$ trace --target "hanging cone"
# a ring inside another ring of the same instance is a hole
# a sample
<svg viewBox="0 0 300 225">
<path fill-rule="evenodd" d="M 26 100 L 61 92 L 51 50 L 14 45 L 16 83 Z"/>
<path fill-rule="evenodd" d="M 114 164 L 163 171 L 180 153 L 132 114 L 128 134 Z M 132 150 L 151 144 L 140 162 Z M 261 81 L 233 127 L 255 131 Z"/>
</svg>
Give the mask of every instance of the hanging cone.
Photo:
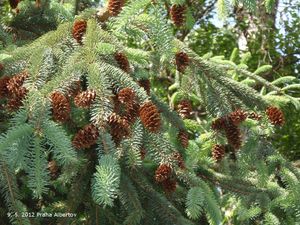
<svg viewBox="0 0 300 225">
<path fill-rule="evenodd" d="M 177 161 L 177 164 L 180 169 L 184 169 L 186 168 L 185 165 L 184 160 L 182 156 L 179 152 L 177 152 L 173 154 L 173 158 Z"/>
<path fill-rule="evenodd" d="M 111 130 L 111 134 L 117 146 L 118 145 L 124 137 L 128 137 L 130 134 L 130 127 L 127 121 L 126 120 L 115 113 L 114 113 L 110 115 L 108 119 L 108 123 L 110 126 Z"/>
<path fill-rule="evenodd" d="M 175 4 L 171 6 L 170 12 L 171 18 L 174 24 L 178 27 L 182 26 L 185 22 L 186 17 L 185 16 L 186 6 L 182 5 L 179 5 Z"/>
<path fill-rule="evenodd" d="M 73 27 L 72 32 L 73 38 L 78 42 L 76 43 L 82 44 L 82 40 L 87 28 L 87 22 L 84 20 L 79 20 L 75 21 Z"/>
<path fill-rule="evenodd" d="M 130 124 L 134 122 L 135 122 L 139 112 L 139 105 L 137 101 L 135 92 L 133 89 L 129 88 L 122 88 L 124 89 L 120 90 L 117 96 L 117 99 L 115 99 L 115 112 L 116 112 L 123 116 L 123 118 L 127 120 Z M 124 107 L 121 106 L 123 105 Z"/>
<path fill-rule="evenodd" d="M 161 121 L 160 114 L 156 106 L 151 102 L 145 102 L 140 108 L 139 113 L 141 121 L 145 127 L 147 129 L 151 132 L 158 132 L 160 129 L 161 125 Z"/>
<path fill-rule="evenodd" d="M 185 99 L 183 100 L 181 100 L 177 106 L 177 110 L 180 116 L 184 119 L 189 118 L 191 116 L 192 110 L 192 106 L 190 101 Z"/>
<path fill-rule="evenodd" d="M 224 158 L 225 154 L 225 147 L 221 145 L 217 144 L 215 144 L 212 149 L 212 156 L 214 160 L 218 162 L 220 161 Z"/>
<path fill-rule="evenodd" d="M 255 112 L 251 112 L 249 113 L 248 114 L 248 118 L 259 121 L 259 120 L 263 119 L 261 118 L 263 117 Z"/>
<path fill-rule="evenodd" d="M 71 86 L 68 91 L 68 97 L 70 98 L 75 97 L 82 92 L 81 81 L 79 80 L 77 81 L 75 81 Z"/>
<path fill-rule="evenodd" d="M 7 84 L 7 88 L 10 94 L 13 95 L 18 95 L 19 90 L 22 86 L 26 78 L 28 78 L 29 74 L 27 73 L 29 72 L 23 71 L 21 73 L 14 75 L 16 76 L 11 77 Z"/>
<path fill-rule="evenodd" d="M 167 178 L 169 179 L 167 179 L 161 183 L 163 188 L 166 193 L 172 193 L 176 191 L 176 189 L 177 183 L 175 179 Z"/>
<path fill-rule="evenodd" d="M 7 103 L 7 109 L 10 111 L 15 111 L 19 109 L 23 104 L 23 100 L 24 100 L 28 91 L 26 88 L 22 87 L 18 88 L 20 89 L 15 90 L 14 94 L 10 96 L 8 97 L 10 97 Z"/>
<path fill-rule="evenodd" d="M 83 92 L 82 92 L 77 95 L 74 99 L 74 104 L 78 107 L 85 108 L 89 108 L 96 98 L 96 91 L 92 90 L 88 90 Z"/>
<path fill-rule="evenodd" d="M 9 91 L 7 87 L 7 85 L 9 82 L 10 78 L 8 76 L 4 76 L 0 78 L 0 98 L 4 98 L 9 96 Z"/>
<path fill-rule="evenodd" d="M 136 100 L 136 96 L 135 91 L 131 88 L 124 88 L 120 90 L 117 96 L 119 101 L 120 102 L 126 105 L 126 107 L 127 107 L 133 104 Z"/>
<path fill-rule="evenodd" d="M 59 168 L 55 160 L 51 160 L 53 161 L 48 162 L 48 167 L 50 174 L 52 180 L 56 179 L 58 177 L 59 173 Z"/>
<path fill-rule="evenodd" d="M 239 125 L 242 122 L 246 120 L 248 115 L 247 112 L 244 111 L 240 109 L 235 110 L 234 112 L 230 113 L 229 118 L 235 125 Z"/>
<path fill-rule="evenodd" d="M 139 109 L 140 107 L 138 103 L 136 102 L 135 102 L 131 105 L 126 106 L 126 111 L 124 115 L 124 119 L 125 119 L 131 124 L 135 122 L 139 114 Z"/>
<path fill-rule="evenodd" d="M 145 148 L 142 147 L 140 151 L 141 159 L 142 160 L 144 160 L 146 156 L 147 152 Z"/>
<path fill-rule="evenodd" d="M 189 144 L 189 140 L 188 133 L 186 131 L 182 130 L 180 130 L 178 134 L 178 138 L 183 148 L 187 148 Z"/>
<path fill-rule="evenodd" d="M 121 11 L 125 3 L 125 0 L 109 0 L 108 4 L 108 8 L 110 15 L 115 16 L 117 16 Z"/>
<path fill-rule="evenodd" d="M 0 63 L 0 73 L 3 69 L 4 71 L 4 65 Z"/>
<path fill-rule="evenodd" d="M 285 120 L 283 112 L 281 111 L 282 110 L 276 107 L 270 106 L 266 109 L 266 113 L 270 122 L 272 123 L 270 124 L 282 126 L 285 122 Z"/>
<path fill-rule="evenodd" d="M 219 118 L 213 121 L 211 126 L 213 130 L 217 130 L 219 131 L 225 128 L 226 124 L 226 119 L 224 117 L 220 117 L 222 118 Z"/>
<path fill-rule="evenodd" d="M 79 130 L 75 136 L 74 137 L 72 142 L 73 146 L 77 149 L 87 149 L 96 144 L 99 134 L 97 127 L 96 127 L 92 124 L 88 124 L 90 125 L 86 125 L 83 129 Z"/>
<path fill-rule="evenodd" d="M 24 87 L 21 86 L 17 88 L 12 89 L 14 90 L 7 93 L 9 94 L 8 98 L 9 97 L 7 104 L 7 109 L 10 111 L 15 111 L 19 109 L 23 104 L 23 100 L 24 100 L 28 92 L 28 90 Z"/>
<path fill-rule="evenodd" d="M 189 64 L 190 60 L 188 55 L 184 52 L 177 52 L 175 56 L 175 61 L 177 68 L 178 71 L 182 73 L 184 72 L 186 68 Z"/>
<path fill-rule="evenodd" d="M 225 131 L 226 137 L 228 141 L 229 144 L 235 149 L 239 149 L 241 147 L 242 141 L 241 132 L 239 128 L 231 121 L 229 120 L 224 129 Z"/>
<path fill-rule="evenodd" d="M 121 52 L 117 52 L 114 56 L 114 57 L 118 64 L 121 69 L 127 73 L 131 72 L 130 71 L 130 65 L 128 60 L 125 54 Z"/>
<path fill-rule="evenodd" d="M 155 180 L 158 182 L 162 182 L 168 179 L 168 177 L 169 179 L 172 173 L 172 170 L 170 166 L 166 164 L 161 164 L 157 169 L 155 172 Z"/>
<path fill-rule="evenodd" d="M 69 101 L 66 96 L 59 92 L 55 92 L 51 95 L 52 111 L 54 120 L 61 122 L 63 122 L 67 121 L 70 117 L 71 109 Z"/>
<path fill-rule="evenodd" d="M 145 92 L 146 90 L 147 95 L 150 95 L 151 89 L 151 85 L 149 79 L 142 79 L 138 81 L 139 86 L 144 88 Z"/>
</svg>

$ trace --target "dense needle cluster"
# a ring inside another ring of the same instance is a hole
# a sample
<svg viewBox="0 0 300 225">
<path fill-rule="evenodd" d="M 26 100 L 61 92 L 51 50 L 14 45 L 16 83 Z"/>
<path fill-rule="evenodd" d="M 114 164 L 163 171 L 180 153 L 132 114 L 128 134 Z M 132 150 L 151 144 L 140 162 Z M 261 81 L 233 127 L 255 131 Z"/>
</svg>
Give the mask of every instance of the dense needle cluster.
<svg viewBox="0 0 300 225">
<path fill-rule="evenodd" d="M 151 132 L 158 132 L 161 126 L 161 121 L 160 114 L 157 108 L 151 101 L 144 103 L 140 108 L 139 112 L 140 118 L 142 122 L 146 129 L 147 129 Z"/>
<path fill-rule="evenodd" d="M 178 27 L 182 26 L 185 22 L 185 16 L 186 6 L 182 5 L 175 4 L 171 6 L 170 12 L 171 18 L 174 24 Z"/>
<path fill-rule="evenodd" d="M 73 26 L 72 33 L 74 39 L 80 44 L 82 44 L 82 40 L 87 28 L 87 22 L 84 20 L 79 20 L 75 21 L 75 22 Z"/>
</svg>

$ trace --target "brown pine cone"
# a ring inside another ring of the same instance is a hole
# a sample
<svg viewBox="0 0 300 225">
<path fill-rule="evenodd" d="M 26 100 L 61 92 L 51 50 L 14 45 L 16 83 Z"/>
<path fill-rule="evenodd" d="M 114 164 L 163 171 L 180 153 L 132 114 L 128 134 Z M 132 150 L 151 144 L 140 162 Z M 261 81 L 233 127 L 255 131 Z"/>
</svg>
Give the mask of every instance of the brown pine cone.
<svg viewBox="0 0 300 225">
<path fill-rule="evenodd" d="M 269 106 L 266 110 L 266 113 L 270 122 L 272 123 L 270 124 L 282 126 L 285 122 L 284 114 L 283 114 L 282 110 L 278 108 L 273 106 Z"/>
<path fill-rule="evenodd" d="M 111 16 L 117 16 L 121 11 L 125 3 L 125 0 L 109 0 L 108 5 L 108 9 Z"/>
<path fill-rule="evenodd" d="M 246 120 L 248 115 L 247 112 L 244 111 L 240 109 L 235 110 L 234 112 L 230 113 L 229 118 L 235 125 L 239 125 L 242 122 Z"/>
<path fill-rule="evenodd" d="M 228 120 L 228 124 L 227 122 L 225 127 L 226 128 L 224 128 L 227 140 L 230 145 L 235 149 L 239 149 L 241 147 L 242 143 L 241 131 L 240 130 L 232 121 Z"/>
<path fill-rule="evenodd" d="M 83 92 L 82 92 L 77 95 L 74 99 L 74 104 L 78 107 L 85 108 L 89 108 L 96 98 L 96 91 L 92 90 L 88 90 Z"/>
<path fill-rule="evenodd" d="M 138 81 L 139 86 L 144 88 L 145 92 L 146 90 L 147 95 L 150 95 L 151 87 L 151 85 L 149 79 L 142 79 Z"/>
<path fill-rule="evenodd" d="M 225 147 L 221 145 L 217 144 L 215 144 L 212 149 L 212 155 L 213 159 L 217 161 L 218 162 L 222 160 L 224 158 L 225 154 Z"/>
<path fill-rule="evenodd" d="M 127 73 L 131 72 L 130 71 L 130 65 L 128 60 L 125 54 L 121 52 L 116 52 L 118 53 L 115 53 L 114 57 L 118 64 L 121 69 Z"/>
<path fill-rule="evenodd" d="M 158 182 L 162 182 L 168 179 L 168 177 L 169 179 L 172 173 L 172 170 L 170 166 L 166 164 L 161 164 L 157 169 L 155 172 L 155 180 Z"/>
<path fill-rule="evenodd" d="M 75 136 L 74 137 L 72 142 L 73 146 L 77 149 L 87 149 L 97 143 L 97 140 L 99 136 L 99 133 L 97 127 L 92 124 L 88 124 L 90 125 L 86 125 L 83 129 L 79 130 Z"/>
<path fill-rule="evenodd" d="M 9 96 L 9 91 L 7 87 L 7 85 L 9 82 L 10 78 L 7 76 L 3 76 L 2 78 L 1 76 L 0 83 L 0 98 L 4 98 Z"/>
<path fill-rule="evenodd" d="M 118 145 L 124 137 L 128 137 L 130 134 L 130 127 L 127 120 L 123 118 L 115 113 L 114 113 L 110 115 L 108 119 L 108 123 L 110 126 L 111 130 L 111 134 L 117 146 Z"/>
<path fill-rule="evenodd" d="M 48 167 L 50 174 L 52 180 L 56 179 L 58 177 L 59 169 L 59 168 L 55 160 L 50 160 L 52 161 L 48 162 Z"/>
<path fill-rule="evenodd" d="M 178 71 L 182 73 L 184 72 L 186 68 L 189 64 L 190 60 L 188 55 L 184 52 L 177 52 L 175 56 L 175 61 L 177 68 Z"/>
<path fill-rule="evenodd" d="M 179 5 L 175 4 L 171 6 L 170 12 L 171 18 L 174 24 L 178 27 L 182 26 L 185 22 L 186 17 L 185 16 L 186 6 L 182 5 Z"/>
<path fill-rule="evenodd" d="M 139 114 L 139 108 L 140 108 L 138 103 L 136 102 L 133 103 L 133 104 L 126 106 L 126 110 L 125 112 L 124 119 L 125 119 L 131 124 L 135 122 Z"/>
<path fill-rule="evenodd" d="M 7 103 L 7 109 L 10 111 L 15 111 L 19 109 L 23 104 L 23 100 L 24 100 L 28 91 L 26 88 L 22 87 L 19 87 L 14 94 L 9 96 L 10 97 Z"/>
<path fill-rule="evenodd" d="M 262 119 L 262 116 L 255 112 L 252 112 L 248 113 L 248 118 L 259 121 L 260 120 Z"/>
<path fill-rule="evenodd" d="M 141 148 L 140 152 L 141 158 L 141 160 L 144 160 L 146 156 L 147 152 L 145 148 Z"/>
<path fill-rule="evenodd" d="M 226 118 L 222 117 L 219 118 L 213 121 L 211 126 L 213 130 L 219 130 L 219 131 L 225 128 L 226 124 Z"/>
<path fill-rule="evenodd" d="M 4 69 L 4 65 L 0 63 L 0 72 Z"/>
<path fill-rule="evenodd" d="M 54 120 L 61 122 L 65 122 L 66 121 L 70 118 L 71 108 L 70 103 L 67 97 L 62 94 L 63 93 L 58 92 L 54 92 L 51 96 L 52 110 Z"/>
<path fill-rule="evenodd" d="M 129 87 L 125 88 L 124 88 L 120 90 L 117 96 L 119 101 L 120 102 L 126 105 L 127 106 L 132 105 L 136 100 L 136 96 L 135 91 L 131 88 L 127 88 Z"/>
<path fill-rule="evenodd" d="M 157 132 L 160 130 L 161 124 L 161 119 L 160 114 L 157 108 L 151 101 L 145 103 L 140 107 L 139 112 L 139 114 L 141 121 L 146 129 L 147 129 L 151 132 Z"/>
<path fill-rule="evenodd" d="M 84 20 L 79 20 L 75 21 L 73 27 L 72 32 L 73 38 L 78 42 L 76 43 L 82 44 L 82 40 L 87 28 L 87 22 Z"/>
<path fill-rule="evenodd" d="M 183 130 L 180 130 L 178 136 L 178 138 L 183 148 L 187 148 L 189 144 L 189 137 L 187 132 Z"/>
<path fill-rule="evenodd" d="M 191 116 L 192 110 L 192 106 L 190 101 L 185 99 L 179 102 L 177 106 L 177 110 L 180 116 L 184 119 L 189 118 Z"/>
<path fill-rule="evenodd" d="M 13 95 L 18 95 L 19 90 L 23 84 L 26 78 L 28 78 L 29 75 L 27 71 L 22 71 L 21 73 L 14 75 L 16 76 L 11 77 L 7 84 L 7 88 L 10 94 Z"/>
<path fill-rule="evenodd" d="M 186 167 L 185 168 L 185 163 L 183 158 L 181 154 L 178 152 L 177 152 L 173 154 L 173 158 L 176 160 L 178 165 L 180 169 L 185 169 Z"/>
<path fill-rule="evenodd" d="M 70 98 L 75 97 L 82 91 L 81 82 L 80 80 L 76 81 L 70 86 L 72 87 L 69 87 L 68 93 L 68 97 Z"/>
<path fill-rule="evenodd" d="M 163 188 L 166 193 L 171 193 L 176 191 L 176 189 L 177 183 L 175 179 L 173 179 L 169 178 L 161 182 Z"/>
</svg>

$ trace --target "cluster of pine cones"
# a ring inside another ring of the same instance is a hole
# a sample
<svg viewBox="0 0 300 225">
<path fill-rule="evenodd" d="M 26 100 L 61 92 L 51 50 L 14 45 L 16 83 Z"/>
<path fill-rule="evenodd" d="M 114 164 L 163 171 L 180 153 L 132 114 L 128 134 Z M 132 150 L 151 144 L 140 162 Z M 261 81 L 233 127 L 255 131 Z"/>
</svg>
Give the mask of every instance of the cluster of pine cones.
<svg viewBox="0 0 300 225">
<path fill-rule="evenodd" d="M 238 109 L 233 112 L 223 117 L 219 118 L 212 122 L 212 129 L 218 131 L 222 131 L 224 132 L 228 142 L 228 144 L 232 149 L 237 150 L 241 147 L 242 143 L 242 136 L 241 131 L 239 127 L 240 123 L 246 120 L 247 118 L 255 120 L 261 120 L 262 116 L 254 112 L 248 112 Z M 266 114 L 271 124 L 276 125 L 282 126 L 285 120 L 283 112 L 278 108 L 273 106 L 269 106 L 266 110 Z M 217 161 L 221 161 L 225 155 L 226 149 L 224 145 L 215 144 L 212 149 L 212 157 Z"/>
<path fill-rule="evenodd" d="M 14 111 L 18 109 L 22 106 L 22 102 L 25 98 L 28 91 L 23 85 L 25 80 L 28 76 L 28 74 L 25 70 L 11 77 L 5 76 L 1 77 L 0 82 L 0 99 L 5 99 L 6 103 L 4 107 L 10 111 Z"/>
<path fill-rule="evenodd" d="M 141 105 L 139 103 L 135 91 L 131 88 L 127 87 L 120 90 L 116 94 L 112 99 L 114 103 L 114 111 L 108 118 L 108 128 L 116 144 L 119 145 L 122 139 L 128 137 L 131 133 L 130 129 L 132 124 L 136 121 L 137 117 L 140 118 L 142 123 L 146 129 L 150 132 L 159 132 L 161 125 L 161 121 L 160 114 L 156 106 L 150 100 Z M 73 140 L 73 145 L 77 148 L 89 148 L 96 143 L 99 134 L 97 129 L 93 124 L 89 124 L 78 132 L 75 136 Z M 79 107 L 88 108 L 93 101 L 95 100 L 96 96 L 96 92 L 92 90 L 88 91 L 82 92 L 75 96 L 74 101 L 75 105 Z M 61 108 L 64 112 L 68 111 L 65 104 L 65 100 L 61 98 L 61 102 L 54 104 Z M 59 118 L 63 118 L 66 116 L 61 114 Z"/>
</svg>

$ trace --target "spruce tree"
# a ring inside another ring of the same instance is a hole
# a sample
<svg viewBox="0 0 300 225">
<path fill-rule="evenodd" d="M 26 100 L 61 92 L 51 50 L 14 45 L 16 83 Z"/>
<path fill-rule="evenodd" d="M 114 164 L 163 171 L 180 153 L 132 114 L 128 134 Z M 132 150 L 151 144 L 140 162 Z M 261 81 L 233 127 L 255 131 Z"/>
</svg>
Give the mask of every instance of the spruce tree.
<svg viewBox="0 0 300 225">
<path fill-rule="evenodd" d="M 298 99 L 284 93 L 289 87 L 279 88 L 276 82 L 270 83 L 259 75 L 267 66 L 260 67 L 256 72 L 249 72 L 244 62 L 235 62 L 234 54 L 229 61 L 223 57 L 199 56 L 183 41 L 178 39 L 173 31 L 183 29 L 188 22 L 190 6 L 183 1 L 172 1 L 169 15 L 162 0 L 109 0 L 104 8 L 88 9 L 69 22 L 61 23 L 54 31 L 38 30 L 37 34 L 46 33 L 30 43 L 11 51 L 10 56 L 1 60 L 0 83 L 1 118 L 5 118 L 0 139 L 0 162 L 1 218 L 13 224 L 113 224 L 136 225 L 170 224 L 174 225 L 205 224 L 226 224 L 224 213 L 233 201 L 235 224 L 300 224 L 299 180 L 300 172 L 276 151 L 272 144 L 273 132 L 284 124 L 286 116 L 279 105 L 288 102 L 299 108 Z M 164 101 L 152 86 L 155 81 L 171 74 L 173 83 L 169 88 L 173 92 L 169 102 Z M 78 213 L 75 218 L 46 218 L 37 217 L 37 213 Z M 266 92 L 259 93 L 248 85 L 249 80 L 262 85 Z M 195 118 L 195 108 L 204 108 L 206 116 L 200 121 Z M 218 1 L 222 16 L 229 8 L 226 1 Z M 242 1 L 251 8 L 254 1 Z M 25 216 L 25 212 L 34 212 L 33 217 Z M 244 77 L 240 83 L 235 77 Z"/>
</svg>

